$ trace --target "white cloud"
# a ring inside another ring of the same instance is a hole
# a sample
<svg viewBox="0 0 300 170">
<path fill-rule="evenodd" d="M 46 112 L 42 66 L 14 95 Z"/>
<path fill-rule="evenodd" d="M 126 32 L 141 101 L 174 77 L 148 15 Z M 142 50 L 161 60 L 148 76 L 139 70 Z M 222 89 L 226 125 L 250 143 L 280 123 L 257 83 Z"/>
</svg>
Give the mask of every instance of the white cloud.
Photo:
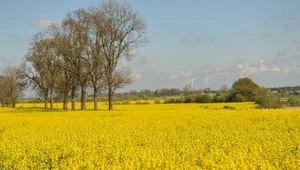
<svg viewBox="0 0 300 170">
<path fill-rule="evenodd" d="M 238 64 L 237 66 L 239 69 L 243 69 L 244 66 L 242 64 Z"/>
<path fill-rule="evenodd" d="M 180 73 L 175 73 L 168 76 L 169 81 L 170 80 L 174 80 L 181 77 L 188 77 L 192 74 L 182 71 L 178 72 Z"/>
<path fill-rule="evenodd" d="M 136 80 L 141 79 L 143 77 L 142 74 L 137 73 L 137 74 L 132 75 L 133 79 Z"/>
<path fill-rule="evenodd" d="M 252 65 L 250 64 L 238 64 L 237 67 L 244 73 L 253 74 L 261 72 L 271 71 L 275 72 L 279 72 L 280 70 L 277 66 L 273 67 L 270 67 L 266 65 L 263 59 L 260 60 L 260 61 Z"/>
<path fill-rule="evenodd" d="M 2 57 L 1 56 L 0 61 L 7 62 L 14 62 L 20 59 L 16 57 Z"/>
<path fill-rule="evenodd" d="M 171 80 L 177 79 L 179 76 L 177 74 L 173 74 L 167 77 Z"/>
<path fill-rule="evenodd" d="M 263 64 L 264 62 L 263 58 L 262 60 L 261 58 L 260 63 Z"/>
<path fill-rule="evenodd" d="M 53 25 L 51 24 L 55 24 L 55 22 L 49 19 L 39 19 L 35 21 L 34 20 L 33 25 L 38 26 L 43 28 Z"/>
<path fill-rule="evenodd" d="M 181 71 L 180 74 L 181 76 L 188 77 L 192 74 L 188 73 L 187 73 L 183 71 Z"/>
<path fill-rule="evenodd" d="M 273 69 L 272 67 L 272 71 L 277 72 L 281 71 L 280 70 L 278 67 L 274 67 Z"/>
</svg>

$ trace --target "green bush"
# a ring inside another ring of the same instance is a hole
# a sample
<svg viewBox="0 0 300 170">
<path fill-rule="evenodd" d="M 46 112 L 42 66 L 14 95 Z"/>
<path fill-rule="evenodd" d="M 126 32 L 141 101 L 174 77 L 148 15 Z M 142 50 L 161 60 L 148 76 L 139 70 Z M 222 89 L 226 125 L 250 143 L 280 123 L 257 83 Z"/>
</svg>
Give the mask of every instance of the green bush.
<svg viewBox="0 0 300 170">
<path fill-rule="evenodd" d="M 236 94 L 233 99 L 234 102 L 244 102 L 249 101 L 241 94 Z"/>
<path fill-rule="evenodd" d="M 131 105 L 130 101 L 124 101 L 120 104 L 123 105 Z"/>
<path fill-rule="evenodd" d="M 166 100 L 162 103 L 165 104 L 175 103 L 175 99 L 169 99 L 167 100 Z"/>
<path fill-rule="evenodd" d="M 151 104 L 148 102 L 142 102 L 138 101 L 134 104 L 138 105 L 142 105 Z"/>
<path fill-rule="evenodd" d="M 265 97 L 261 97 L 256 99 L 255 103 L 258 104 L 259 104 L 259 108 L 281 108 L 283 107 L 282 103 L 281 103 L 279 98 L 266 96 Z"/>
<path fill-rule="evenodd" d="M 291 97 L 293 98 L 289 98 L 287 102 L 288 105 L 291 106 L 299 106 L 300 104 L 300 103 L 299 99 L 295 98 Z"/>
<path fill-rule="evenodd" d="M 176 99 L 175 102 L 176 103 L 182 103 L 184 102 L 180 99 Z"/>
<path fill-rule="evenodd" d="M 232 110 L 236 110 L 236 108 L 234 107 L 228 106 L 224 106 L 223 109 Z"/>
<path fill-rule="evenodd" d="M 212 102 L 217 103 L 221 103 L 226 102 L 226 95 L 216 94 L 218 95 L 213 96 L 212 101 Z"/>
<path fill-rule="evenodd" d="M 200 95 L 196 96 L 195 101 L 197 103 L 210 103 L 212 100 L 211 96 L 208 94 L 202 94 L 204 95 Z"/>
<path fill-rule="evenodd" d="M 200 106 L 200 108 L 209 109 L 209 107 L 207 106 Z"/>
<path fill-rule="evenodd" d="M 154 104 L 161 104 L 161 101 L 160 100 L 156 100 L 155 99 Z"/>
<path fill-rule="evenodd" d="M 168 99 L 170 100 L 166 100 L 162 103 L 165 104 L 178 103 L 182 103 L 184 102 L 180 99 Z"/>
<path fill-rule="evenodd" d="M 115 102 L 112 104 L 117 105 L 130 105 L 132 104 L 128 101 L 124 101 L 122 102 Z"/>
<path fill-rule="evenodd" d="M 185 98 L 183 102 L 186 103 L 192 103 L 193 101 L 193 97 L 189 96 Z"/>
</svg>

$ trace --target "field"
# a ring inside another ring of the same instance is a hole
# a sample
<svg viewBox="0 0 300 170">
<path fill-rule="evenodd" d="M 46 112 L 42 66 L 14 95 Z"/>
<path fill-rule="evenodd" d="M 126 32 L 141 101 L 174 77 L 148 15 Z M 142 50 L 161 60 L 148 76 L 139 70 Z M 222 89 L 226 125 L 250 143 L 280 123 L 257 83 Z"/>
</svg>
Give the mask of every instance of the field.
<svg viewBox="0 0 300 170">
<path fill-rule="evenodd" d="M 65 111 L 61 110 L 49 111 L 39 108 L 28 108 L 33 106 L 23 104 L 16 109 L 0 108 L 0 169 L 300 169 L 300 110 L 288 110 L 284 109 L 272 110 L 265 110 L 249 109 L 253 107 L 253 103 L 217 104 L 172 104 L 128 105 L 115 105 L 115 111 L 105 111 L 106 106 L 103 102 L 100 106 L 104 109 L 100 111 Z M 238 110 L 228 110 L 220 109 L 225 105 L 236 107 Z M 91 104 L 87 105 L 92 108 Z"/>
</svg>

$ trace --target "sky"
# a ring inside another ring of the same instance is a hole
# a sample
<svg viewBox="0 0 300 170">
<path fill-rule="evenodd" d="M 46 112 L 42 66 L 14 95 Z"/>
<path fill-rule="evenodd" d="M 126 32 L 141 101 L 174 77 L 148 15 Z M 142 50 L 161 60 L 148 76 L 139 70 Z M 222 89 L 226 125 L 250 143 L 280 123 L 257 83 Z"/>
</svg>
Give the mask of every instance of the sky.
<svg viewBox="0 0 300 170">
<path fill-rule="evenodd" d="M 195 78 L 194 89 L 202 89 L 206 87 L 204 81 L 208 76 L 209 88 L 218 90 L 221 85 L 231 86 L 242 75 L 248 77 L 261 86 L 267 87 L 294 86 L 300 85 L 300 0 L 212 0 L 208 1 L 200 0 L 128 0 L 146 24 L 147 30 L 146 35 L 149 41 L 145 46 L 134 50 L 136 57 L 130 61 L 122 60 L 121 67 L 131 68 L 132 74 L 135 79 L 134 83 L 125 87 L 121 91 L 168 88 L 183 88 L 187 80 Z M 29 46 L 32 35 L 54 23 L 60 23 L 67 13 L 80 8 L 86 8 L 100 4 L 102 0 L 32 0 L 28 1 L 20 0 L 2 0 L 0 7 L 0 71 L 9 66 L 14 66 L 18 67 Z"/>
</svg>

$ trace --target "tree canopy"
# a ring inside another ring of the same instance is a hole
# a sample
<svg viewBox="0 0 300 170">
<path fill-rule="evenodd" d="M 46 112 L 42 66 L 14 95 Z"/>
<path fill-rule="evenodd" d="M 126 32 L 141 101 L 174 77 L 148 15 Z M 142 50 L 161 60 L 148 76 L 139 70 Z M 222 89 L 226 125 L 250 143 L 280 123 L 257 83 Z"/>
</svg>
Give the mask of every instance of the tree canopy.
<svg viewBox="0 0 300 170">
<path fill-rule="evenodd" d="M 245 77 L 246 78 L 240 78 L 236 81 L 234 82 L 232 86 L 232 90 L 229 96 L 227 97 L 229 97 L 231 101 L 241 102 L 246 101 L 253 101 L 255 100 L 255 96 L 257 96 L 260 88 L 260 86 L 254 82 L 249 78 Z"/>
</svg>

